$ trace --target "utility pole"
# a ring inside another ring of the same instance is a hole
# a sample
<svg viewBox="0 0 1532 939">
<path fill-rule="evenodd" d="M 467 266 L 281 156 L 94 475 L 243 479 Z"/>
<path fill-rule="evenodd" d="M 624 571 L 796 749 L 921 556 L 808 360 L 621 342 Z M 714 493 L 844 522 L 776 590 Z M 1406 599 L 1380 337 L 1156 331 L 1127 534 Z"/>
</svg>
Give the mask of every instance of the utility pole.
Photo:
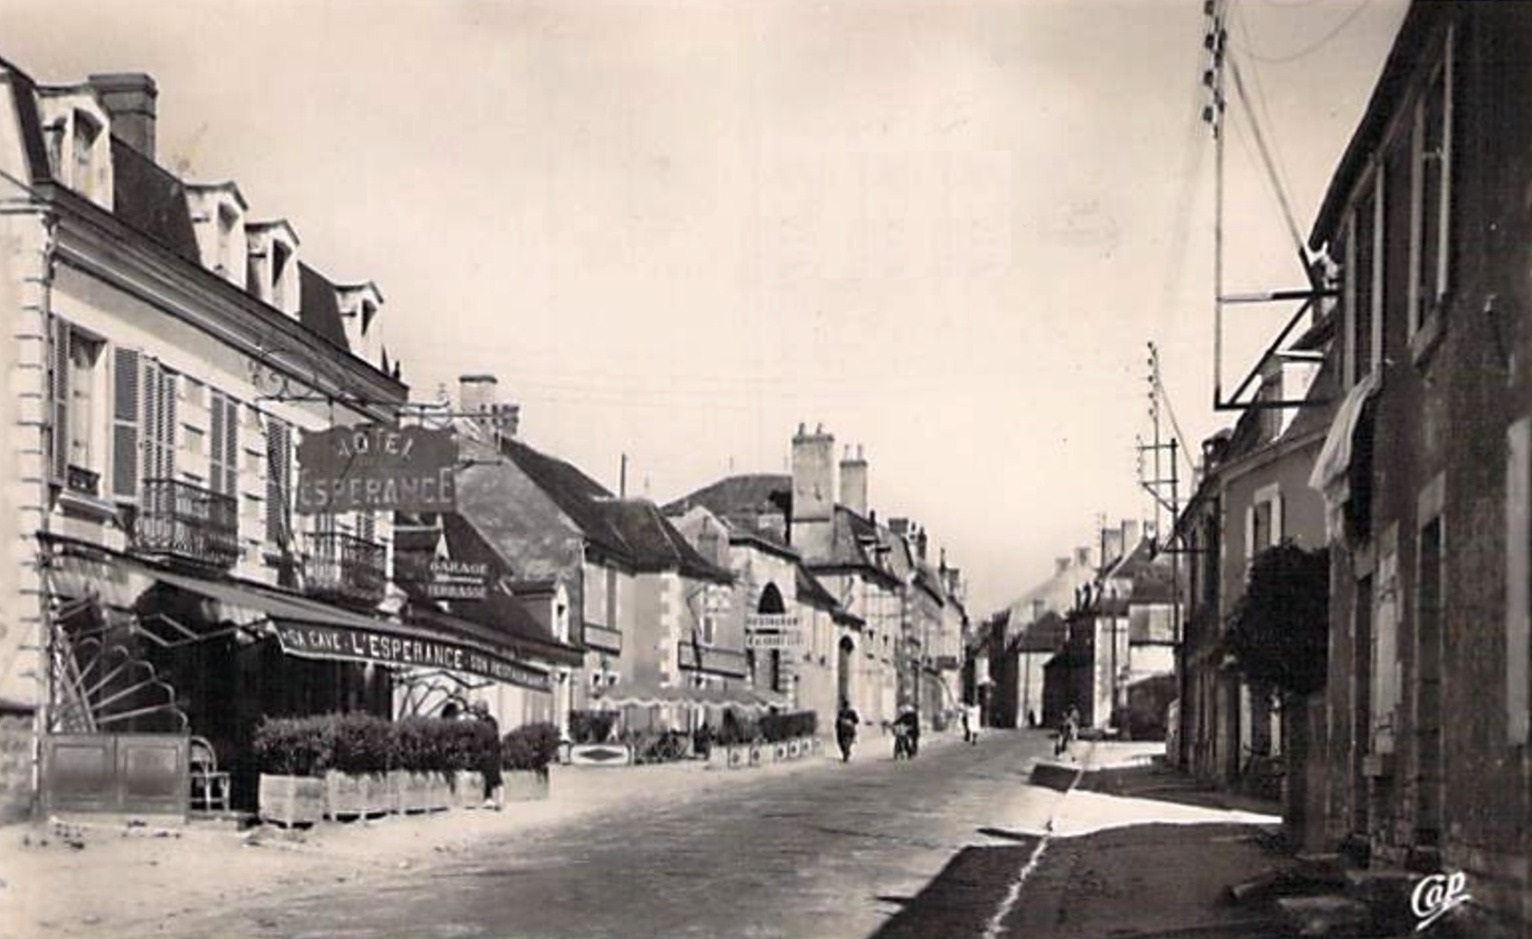
<svg viewBox="0 0 1532 939">
<path fill-rule="evenodd" d="M 1173 434 L 1167 442 L 1162 439 L 1160 423 L 1161 398 L 1164 394 L 1157 346 L 1151 341 L 1147 345 L 1149 415 L 1152 424 L 1153 442 L 1147 445 L 1140 441 L 1138 445 L 1140 485 L 1154 498 L 1157 550 L 1168 543 L 1179 518 L 1179 442 Z M 1172 547 L 1168 549 L 1171 560 L 1171 620 L 1174 655 L 1177 666 L 1177 679 L 1180 714 L 1186 714 L 1186 665 L 1182 635 L 1179 558 L 1182 552 Z M 1162 510 L 1169 514 L 1169 535 L 1161 536 L 1160 516 Z M 1161 452 L 1168 452 L 1168 476 L 1161 458 Z M 1145 453 L 1152 454 L 1152 475 L 1145 459 Z"/>
<path fill-rule="evenodd" d="M 626 483 L 628 456 L 624 451 L 620 458 L 619 498 L 626 498 Z"/>
</svg>

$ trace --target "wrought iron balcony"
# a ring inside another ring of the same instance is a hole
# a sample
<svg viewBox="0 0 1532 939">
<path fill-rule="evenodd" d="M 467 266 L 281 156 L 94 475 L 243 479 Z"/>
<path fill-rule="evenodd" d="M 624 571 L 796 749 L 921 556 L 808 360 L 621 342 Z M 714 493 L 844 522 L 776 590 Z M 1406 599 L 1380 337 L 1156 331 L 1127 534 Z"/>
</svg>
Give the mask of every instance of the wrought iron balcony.
<svg viewBox="0 0 1532 939">
<path fill-rule="evenodd" d="M 239 557 L 237 501 L 233 498 L 175 479 L 149 479 L 144 481 L 141 498 L 133 525 L 132 548 L 139 553 L 225 569 L 230 568 Z"/>
<path fill-rule="evenodd" d="M 386 550 L 384 545 L 343 533 L 329 532 L 311 534 L 305 569 L 307 591 L 312 595 L 355 605 L 374 606 L 384 598 L 387 584 Z"/>
</svg>

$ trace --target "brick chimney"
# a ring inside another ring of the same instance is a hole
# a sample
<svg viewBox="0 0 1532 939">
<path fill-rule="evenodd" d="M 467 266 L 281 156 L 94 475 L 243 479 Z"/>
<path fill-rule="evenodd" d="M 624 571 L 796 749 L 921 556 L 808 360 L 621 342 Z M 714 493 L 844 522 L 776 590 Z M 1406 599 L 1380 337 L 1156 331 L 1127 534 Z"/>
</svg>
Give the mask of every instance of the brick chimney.
<svg viewBox="0 0 1532 939">
<path fill-rule="evenodd" d="M 1101 533 L 1102 545 L 1102 552 L 1101 565 L 1103 569 L 1110 568 L 1123 556 L 1123 531 L 1119 529 L 1103 529 Z"/>
<path fill-rule="evenodd" d="M 868 508 L 868 466 L 862 446 L 858 443 L 854 458 L 849 444 L 840 463 L 840 503 L 857 514 L 865 516 Z"/>
<path fill-rule="evenodd" d="M 112 133 L 138 152 L 151 160 L 155 159 L 156 138 L 157 86 L 151 76 L 141 73 L 103 73 L 89 76 L 88 82 L 96 92 L 110 118 Z"/>
<path fill-rule="evenodd" d="M 1140 523 L 1136 520 L 1123 520 L 1122 527 L 1123 553 L 1129 553 L 1136 548 L 1140 540 Z"/>
</svg>

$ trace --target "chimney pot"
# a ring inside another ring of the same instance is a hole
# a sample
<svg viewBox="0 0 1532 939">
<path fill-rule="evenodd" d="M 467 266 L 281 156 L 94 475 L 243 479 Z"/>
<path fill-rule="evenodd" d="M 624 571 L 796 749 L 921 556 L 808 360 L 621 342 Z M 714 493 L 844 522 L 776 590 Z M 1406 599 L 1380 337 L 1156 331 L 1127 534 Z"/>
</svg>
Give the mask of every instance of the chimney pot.
<svg viewBox="0 0 1532 939">
<path fill-rule="evenodd" d="M 110 132 L 151 161 L 155 159 L 156 137 L 157 87 L 152 77 L 144 73 L 103 73 L 89 76 L 88 81 L 97 94 L 111 121 Z"/>
</svg>

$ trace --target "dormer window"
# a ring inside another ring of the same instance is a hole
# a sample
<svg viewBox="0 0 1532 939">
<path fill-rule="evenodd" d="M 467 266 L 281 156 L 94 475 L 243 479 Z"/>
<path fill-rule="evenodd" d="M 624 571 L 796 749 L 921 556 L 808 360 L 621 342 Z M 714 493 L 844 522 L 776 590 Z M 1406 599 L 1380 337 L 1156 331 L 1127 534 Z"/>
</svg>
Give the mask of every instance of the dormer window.
<svg viewBox="0 0 1532 939">
<path fill-rule="evenodd" d="M 299 310 L 300 290 L 298 252 L 299 243 L 296 234 L 284 220 L 246 225 L 246 233 L 249 255 L 246 282 L 248 291 L 263 301 L 291 316 L 298 316 Z"/>
<path fill-rule="evenodd" d="M 72 161 L 70 183 L 75 189 L 88 198 L 92 198 L 95 175 L 95 155 L 96 144 L 102 133 L 102 125 L 87 113 L 77 110 L 73 114 L 73 125 L 71 149 Z"/>
<path fill-rule="evenodd" d="M 381 293 L 371 281 L 359 284 L 337 286 L 337 300 L 348 347 L 353 354 L 376 367 L 381 367 L 381 356 L 382 346 L 380 326 L 377 318 L 384 301 Z"/>
<path fill-rule="evenodd" d="M 112 169 L 109 117 L 94 92 L 86 87 L 40 89 L 38 102 L 42 113 L 48 160 L 53 179 L 100 206 L 110 209 L 112 201 Z"/>
<path fill-rule="evenodd" d="M 215 272 L 224 277 L 229 275 L 235 231 L 239 221 L 238 215 L 230 205 L 219 205 L 217 212 L 217 220 L 215 258 Z"/>
<path fill-rule="evenodd" d="M 243 287 L 249 287 L 248 254 L 244 225 L 245 213 L 248 207 L 234 182 L 211 184 L 187 184 L 185 190 L 202 264 L 223 279 Z"/>
</svg>

